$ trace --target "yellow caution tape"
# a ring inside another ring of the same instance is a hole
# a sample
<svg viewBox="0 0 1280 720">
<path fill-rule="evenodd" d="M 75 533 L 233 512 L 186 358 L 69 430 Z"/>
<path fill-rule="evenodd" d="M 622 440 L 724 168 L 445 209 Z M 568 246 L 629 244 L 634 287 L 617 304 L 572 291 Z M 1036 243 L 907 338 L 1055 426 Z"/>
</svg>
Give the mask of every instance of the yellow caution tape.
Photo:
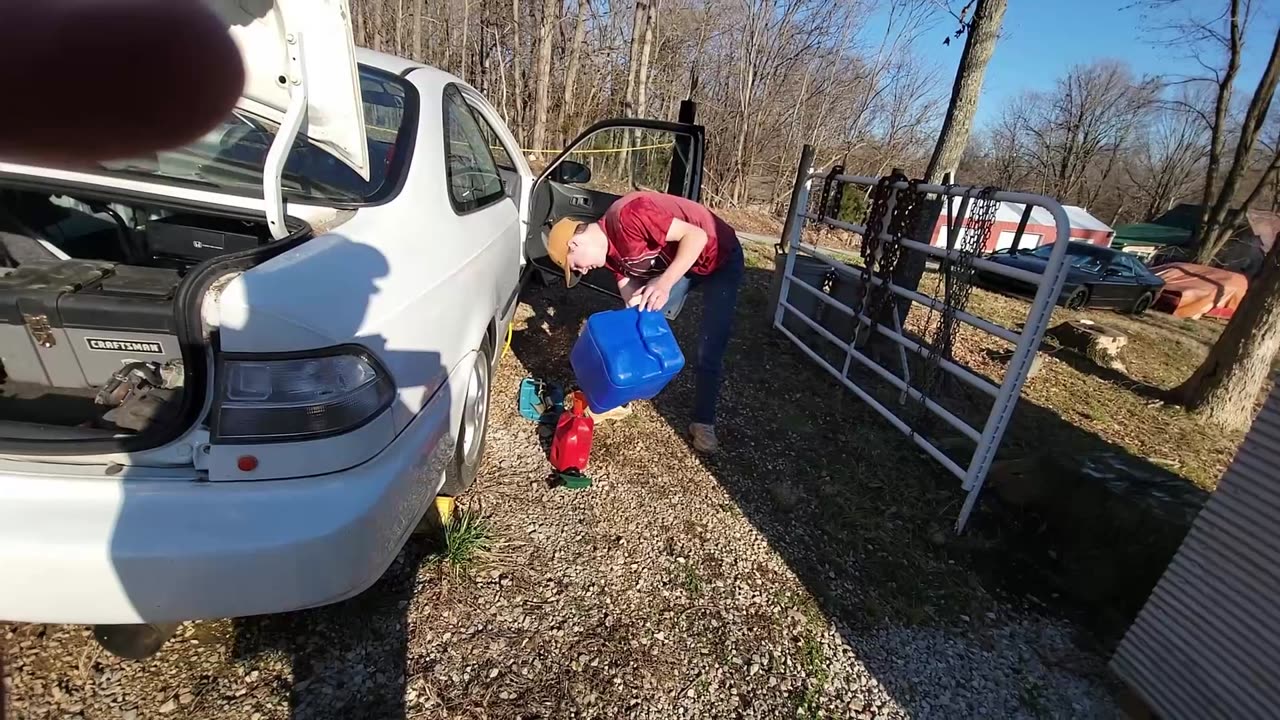
<svg viewBox="0 0 1280 720">
<path fill-rule="evenodd" d="M 668 148 L 673 146 L 675 142 L 662 144 L 655 144 L 633 147 L 583 150 L 574 150 L 569 154 L 597 154 L 627 152 L 660 148 Z M 563 152 L 563 149 L 548 150 L 520 149 L 519 152 L 525 154 L 551 154 L 555 155 Z M 506 149 L 499 146 L 492 146 L 491 150 Z"/>
</svg>

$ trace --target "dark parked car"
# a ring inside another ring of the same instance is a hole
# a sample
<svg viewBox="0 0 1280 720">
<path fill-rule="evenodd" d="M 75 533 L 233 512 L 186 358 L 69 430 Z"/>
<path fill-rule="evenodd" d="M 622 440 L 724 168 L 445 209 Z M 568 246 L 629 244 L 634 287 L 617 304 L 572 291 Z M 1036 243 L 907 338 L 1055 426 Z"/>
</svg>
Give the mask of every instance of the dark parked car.
<svg viewBox="0 0 1280 720">
<path fill-rule="evenodd" d="M 1057 303 L 1073 310 L 1089 307 L 1108 308 L 1139 315 L 1145 312 L 1160 294 L 1164 281 L 1154 274 L 1135 257 L 1122 252 L 1081 242 L 1070 242 L 1065 261 L 1070 265 Z M 999 251 L 988 258 L 991 262 L 1043 274 L 1055 244 L 1051 243 L 1031 250 Z M 979 270 L 974 274 L 978 284 L 994 290 L 1030 297 L 1035 294 L 1035 286 L 1010 278 Z"/>
</svg>

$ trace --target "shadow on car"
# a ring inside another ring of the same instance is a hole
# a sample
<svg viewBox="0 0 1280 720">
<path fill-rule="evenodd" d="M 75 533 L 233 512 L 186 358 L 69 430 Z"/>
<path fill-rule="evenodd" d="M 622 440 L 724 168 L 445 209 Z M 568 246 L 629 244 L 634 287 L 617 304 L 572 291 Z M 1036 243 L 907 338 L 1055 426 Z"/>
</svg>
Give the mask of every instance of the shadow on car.
<svg viewBox="0 0 1280 720">
<path fill-rule="evenodd" d="M 318 525 L 341 517 L 355 525 L 377 521 L 368 514 L 325 506 L 323 520 L 306 516 L 306 508 L 285 509 L 279 516 L 279 527 L 262 527 L 245 561 L 273 555 L 272 540 L 297 545 L 283 550 L 279 576 L 255 578 L 289 596 L 295 579 L 308 583 L 327 574 L 341 574 L 350 564 L 361 563 L 362 577 L 382 575 L 372 588 L 338 603 L 308 610 L 235 618 L 230 658 L 247 667 L 261 664 L 263 658 L 286 659 L 290 671 L 262 679 L 277 684 L 280 677 L 292 678 L 288 693 L 291 717 L 404 718 L 409 600 L 414 594 L 419 566 L 432 548 L 432 540 L 410 534 L 417 522 L 405 522 L 403 527 L 383 527 L 377 546 L 336 550 L 333 557 L 319 558 L 307 546 L 343 529 Z M 126 483 L 112 537 L 112 560 L 126 594 L 143 615 L 176 592 L 236 593 L 236 588 L 219 583 L 193 588 L 184 577 L 187 571 L 177 562 L 169 573 L 159 573 L 138 550 L 147 538 L 154 538 L 155 511 L 146 482 Z M 427 386 L 449 398 L 448 375 L 436 351 L 389 351 L 382 337 L 359 336 L 368 303 L 345 306 L 331 326 L 373 352 L 382 362 L 399 370 L 394 379 L 398 387 Z M 353 244 L 342 252 L 346 259 L 344 283 L 361 288 L 363 297 L 374 298 L 389 267 L 379 250 L 332 235 L 325 242 Z M 429 507 L 443 463 L 440 454 L 423 447 L 423 464 L 417 476 L 422 484 L 409 490 L 421 508 Z M 266 290 L 268 282 L 246 283 L 248 315 L 241 329 L 251 329 L 260 319 L 254 310 L 270 305 L 256 300 L 253 293 Z M 217 533 L 219 519 L 228 517 L 225 507 L 212 514 L 205 532 Z M 272 483 L 307 483 L 308 477 L 260 482 L 263 492 L 273 492 Z M 326 293 L 326 286 L 320 282 L 299 288 L 303 293 Z M 400 553 L 385 557 L 386 545 L 405 541 Z M 387 412 L 412 415 L 396 398 Z M 377 502 L 372 493 L 355 500 Z M 376 566 L 384 556 L 390 567 Z M 444 441 L 452 443 L 453 427 Z M 319 524 L 307 529 L 309 519 Z M 324 474 L 313 479 L 324 483 Z"/>
</svg>

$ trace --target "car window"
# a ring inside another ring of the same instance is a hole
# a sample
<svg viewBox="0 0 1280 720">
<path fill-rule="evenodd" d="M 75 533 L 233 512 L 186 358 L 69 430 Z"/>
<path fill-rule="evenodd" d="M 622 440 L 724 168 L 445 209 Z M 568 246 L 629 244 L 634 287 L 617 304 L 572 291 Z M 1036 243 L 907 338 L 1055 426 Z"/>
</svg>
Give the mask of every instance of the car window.
<svg viewBox="0 0 1280 720">
<path fill-rule="evenodd" d="M 1110 264 L 1109 269 L 1122 277 L 1131 278 L 1137 275 L 1136 269 L 1130 264 L 1130 260 L 1126 257 L 1122 255 L 1117 255 Z"/>
<path fill-rule="evenodd" d="M 1072 242 L 1067 248 L 1065 261 L 1072 267 L 1089 272 L 1097 272 L 1101 269 L 1102 263 L 1101 259 L 1089 248 L 1093 246 L 1083 246 Z M 1042 245 L 1035 249 L 1031 254 L 1036 257 L 1047 260 L 1051 257 L 1053 249 L 1056 243 L 1051 243 L 1046 245 Z"/>
<path fill-rule="evenodd" d="M 287 156 L 281 179 L 285 197 L 296 200 L 360 204 L 384 201 L 393 195 L 407 167 L 416 123 L 417 95 L 408 82 L 393 74 L 363 65 L 358 68 L 369 158 L 368 180 L 300 134 Z M 278 129 L 277 124 L 242 110 L 235 110 L 218 126 L 187 146 L 160 151 L 150 156 L 102 163 L 99 169 L 113 175 L 145 176 L 149 179 L 208 187 L 245 195 L 260 195 L 266 155 Z"/>
<path fill-rule="evenodd" d="M 1146 275 L 1146 269 L 1142 262 L 1138 258 L 1126 255 L 1121 255 L 1122 258 L 1135 273 L 1136 275 L 1141 276 Z"/>
<path fill-rule="evenodd" d="M 487 139 L 470 107 L 455 88 L 449 86 L 444 93 L 444 114 L 445 170 L 450 200 L 455 210 L 461 213 L 477 210 L 499 201 L 506 197 L 502 181 Z"/>
<path fill-rule="evenodd" d="M 492 154 L 497 167 L 503 170 L 516 171 L 516 165 L 510 154 L 497 133 L 478 109 L 468 103 L 478 125 L 480 132 Z"/>
</svg>

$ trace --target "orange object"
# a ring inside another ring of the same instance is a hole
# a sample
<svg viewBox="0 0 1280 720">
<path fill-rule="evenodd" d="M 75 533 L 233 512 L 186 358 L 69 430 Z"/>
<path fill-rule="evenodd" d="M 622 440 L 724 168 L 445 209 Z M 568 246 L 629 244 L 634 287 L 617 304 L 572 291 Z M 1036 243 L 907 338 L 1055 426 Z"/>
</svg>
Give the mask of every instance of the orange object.
<svg viewBox="0 0 1280 720">
<path fill-rule="evenodd" d="M 1222 318 L 1231 318 L 1248 289 L 1248 280 L 1244 275 L 1228 270 L 1189 263 L 1170 263 L 1153 269 L 1154 273 L 1165 281 L 1165 286 L 1154 306 L 1156 310 L 1172 314 L 1177 317 L 1189 317 L 1196 318 L 1206 315 Z"/>
<path fill-rule="evenodd" d="M 250 472 L 254 470 L 258 467 L 259 461 L 255 456 L 249 455 L 242 455 L 237 460 L 237 466 L 239 470 L 246 472 Z"/>
</svg>

